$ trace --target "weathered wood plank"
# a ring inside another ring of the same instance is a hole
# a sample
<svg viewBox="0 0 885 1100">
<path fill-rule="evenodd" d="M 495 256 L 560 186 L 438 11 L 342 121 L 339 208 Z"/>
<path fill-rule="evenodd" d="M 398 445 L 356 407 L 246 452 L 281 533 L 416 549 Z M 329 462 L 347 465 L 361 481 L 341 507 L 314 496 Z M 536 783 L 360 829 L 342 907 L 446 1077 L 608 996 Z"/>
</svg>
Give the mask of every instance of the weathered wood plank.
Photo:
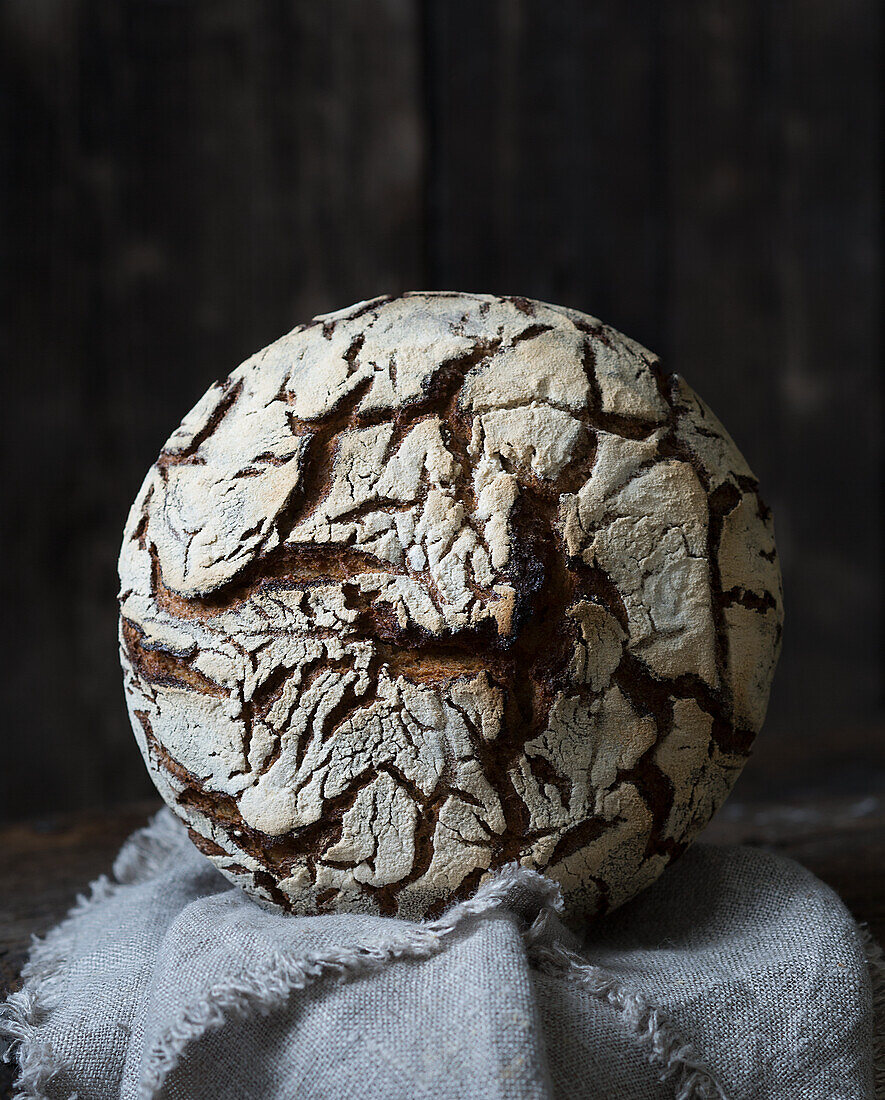
<svg viewBox="0 0 885 1100">
<path fill-rule="evenodd" d="M 667 338 L 670 366 L 683 372 L 725 421 L 762 481 L 763 492 L 774 510 L 785 578 L 786 608 L 785 645 L 768 719 L 773 735 L 790 743 L 796 765 L 820 749 L 833 726 L 866 725 L 881 720 L 880 523 L 881 473 L 879 453 L 882 382 L 877 364 L 877 327 L 875 306 L 878 76 L 876 14 L 869 0 L 844 4 L 695 1 L 666 7 L 666 138 L 669 222 Z"/>
<path fill-rule="evenodd" d="M 43 808 L 107 803 L 150 791 L 126 730 L 114 649 L 114 559 L 125 510 L 161 441 L 210 380 L 308 313 L 382 290 L 423 284 L 520 291 L 594 310 L 657 349 L 710 400 L 746 451 L 776 512 L 787 583 L 787 634 L 768 727 L 748 780 L 770 759 L 771 782 L 830 767 L 832 728 L 856 729 L 857 757 L 870 761 L 877 751 L 862 742 L 881 722 L 881 382 L 877 370 L 879 7 L 871 0 L 728 4 L 723 0 L 580 2 L 425 0 L 206 2 L 73 0 L 61 5 L 10 3 L 1 9 L 0 184 L 5 426 L 3 439 L 6 551 L 0 594 L 8 622 L 5 702 L 7 739 L 0 819 Z M 848 759 L 831 781 L 854 786 Z"/>
<path fill-rule="evenodd" d="M 431 194 L 430 258 L 432 279 L 441 286 L 527 295 L 571 305 L 599 315 L 653 346 L 660 343 L 663 303 L 660 296 L 662 212 L 660 191 L 661 149 L 657 130 L 659 59 L 657 48 L 658 5 L 644 0 L 604 0 L 590 5 L 574 0 L 551 5 L 525 0 L 497 4 L 430 0 L 427 27 L 431 136 L 429 165 Z"/>
<path fill-rule="evenodd" d="M 15 411 L 4 420 L 6 558 L 0 581 L 5 620 L 16 625 L 6 661 L 4 766 L 0 818 L 148 795 L 150 790 L 125 720 L 115 644 L 116 553 L 127 508 L 163 440 L 212 380 L 313 312 L 423 283 L 423 130 L 419 27 L 414 0 L 211 2 L 74 0 L 63 5 L 5 4 L 0 19 L 5 45 L 4 83 L 10 99 L 1 146 L 17 152 L 5 170 L 0 205 L 5 206 L 4 406 Z"/>
<path fill-rule="evenodd" d="M 883 399 L 885 388 L 880 358 L 881 190 L 881 5 L 874 0 L 849 0 L 835 5 L 821 0 L 794 0 L 771 8 L 772 99 L 777 105 L 778 187 L 773 245 L 780 317 L 777 381 L 781 410 L 776 477 L 783 504 L 781 525 L 788 585 L 788 645 L 781 674 L 784 681 L 776 720 L 803 732 L 796 749 L 812 756 L 825 749 L 831 726 L 865 722 L 885 706 L 882 609 L 883 549 Z"/>
<path fill-rule="evenodd" d="M 150 815 L 162 806 L 159 800 L 152 800 L 111 811 L 48 815 L 0 828 L 4 846 L 0 855 L 0 984 L 13 985 L 29 949 L 31 937 L 43 935 L 63 917 L 79 895 L 102 874 L 110 875 L 113 860 L 128 835 L 146 823 Z"/>
</svg>

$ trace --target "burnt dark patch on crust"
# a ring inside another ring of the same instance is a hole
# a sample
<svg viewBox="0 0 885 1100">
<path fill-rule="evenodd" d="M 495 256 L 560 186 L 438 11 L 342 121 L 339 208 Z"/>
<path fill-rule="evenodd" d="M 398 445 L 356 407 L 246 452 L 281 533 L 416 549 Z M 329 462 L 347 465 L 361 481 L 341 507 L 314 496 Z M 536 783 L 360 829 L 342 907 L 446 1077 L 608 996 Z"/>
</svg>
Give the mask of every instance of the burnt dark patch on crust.
<svg viewBox="0 0 885 1100">
<path fill-rule="evenodd" d="M 226 696 L 224 689 L 205 676 L 192 666 L 192 658 L 171 652 L 159 646 L 147 644 L 142 630 L 128 619 L 122 619 L 120 626 L 121 639 L 128 657 L 137 674 L 147 683 L 192 690 L 205 695 Z"/>
<path fill-rule="evenodd" d="M 722 593 L 722 604 L 726 607 L 738 605 L 757 612 L 764 613 L 769 610 L 775 610 L 777 606 L 774 596 L 770 592 L 756 593 L 740 587 L 736 587 Z"/>
<path fill-rule="evenodd" d="M 227 853 L 220 846 L 210 839 L 197 832 L 194 828 L 189 826 L 187 829 L 188 835 L 194 845 L 205 855 L 212 857 L 227 858 Z"/>
<path fill-rule="evenodd" d="M 601 818 L 591 817 L 568 829 L 557 843 L 550 858 L 549 863 L 553 866 L 577 852 L 599 837 L 610 827 L 610 823 Z"/>
<path fill-rule="evenodd" d="M 724 720 L 729 720 L 734 709 L 728 685 L 728 639 L 724 614 L 725 601 L 722 592 L 721 574 L 719 564 L 719 553 L 725 516 L 734 510 L 741 501 L 741 493 L 733 483 L 726 481 L 708 496 L 707 556 L 712 595 L 711 604 L 715 627 L 715 656 L 717 670 L 721 685 L 724 704 L 723 712 L 716 716 Z"/>
<path fill-rule="evenodd" d="M 155 550 L 152 546 L 154 592 L 158 605 L 165 611 L 180 618 L 205 620 L 244 603 L 255 595 L 288 589 L 301 589 L 349 581 L 358 574 L 373 573 L 406 574 L 404 570 L 366 551 L 345 545 L 331 543 L 324 545 L 287 545 L 279 547 L 249 565 L 233 580 L 215 589 L 211 594 L 200 597 L 184 598 L 165 586 L 161 577 Z"/>
<path fill-rule="evenodd" d="M 529 326 L 511 339 L 511 346 L 516 346 L 521 343 L 531 340 L 545 333 L 553 330 L 553 326 L 546 324 L 535 324 Z"/>
<path fill-rule="evenodd" d="M 502 299 L 511 303 L 521 312 L 530 317 L 535 316 L 537 311 L 536 304 L 533 300 L 520 296 L 511 296 Z"/>
<path fill-rule="evenodd" d="M 438 689 L 484 672 L 502 695 L 505 710 L 498 734 L 487 741 L 464 708 L 446 698 L 445 705 L 460 713 L 470 734 L 477 762 L 502 803 L 504 832 L 484 838 L 492 869 L 526 856 L 534 843 L 554 830 L 530 830 L 530 811 L 510 779 L 529 741 L 545 732 L 556 695 L 565 691 L 590 703 L 599 696 L 569 680 L 568 668 L 580 630 L 567 611 L 582 599 L 605 607 L 628 633 L 628 613 L 616 585 L 602 569 L 568 557 L 560 533 L 559 510 L 563 495 L 577 492 L 593 475 L 599 430 L 640 441 L 657 432 L 663 441 L 649 465 L 669 456 L 691 464 L 709 497 L 708 552 L 720 686 L 714 689 L 694 675 L 659 681 L 636 654 L 626 651 L 612 679 L 636 711 L 653 719 L 658 739 L 633 766 L 619 772 L 612 787 L 631 783 L 654 818 L 644 856 L 676 857 L 686 845 L 662 835 L 674 798 L 673 784 L 655 762 L 655 750 L 673 725 L 673 700 L 690 698 L 711 717 L 713 743 L 727 753 L 747 754 L 753 734 L 734 727 L 727 688 L 724 608 L 736 604 L 761 613 L 777 606 L 775 596 L 736 587 L 722 593 L 717 559 L 724 518 L 748 492 L 755 494 L 759 518 L 769 518 L 754 479 L 736 476 L 712 493 L 702 463 L 677 436 L 671 381 L 656 360 L 643 357 L 670 412 L 667 424 L 604 413 L 591 338 L 586 340 L 583 363 L 590 393 L 588 408 L 572 414 L 584 427 L 568 467 L 552 481 L 537 476 L 513 460 L 498 459 L 519 484 L 520 494 L 510 517 L 511 561 L 495 578 L 508 581 L 516 595 L 510 627 L 501 631 L 491 617 L 468 627 L 434 633 L 401 621 L 395 607 L 355 576 L 370 573 L 415 577 L 439 611 L 445 602 L 430 572 L 391 563 L 353 545 L 286 545 L 285 538 L 329 496 L 341 434 L 385 423 L 393 426 L 384 462 L 394 455 L 409 431 L 424 418 L 439 418 L 444 441 L 461 470 L 450 489 L 477 535 L 471 413 L 458 403 L 466 377 L 501 348 L 502 338 L 475 339 L 472 349 L 439 365 L 417 399 L 393 409 L 359 410 L 377 375 L 356 381 L 327 415 L 310 420 L 288 417 L 293 435 L 306 437 L 298 482 L 277 522 L 282 546 L 259 555 L 232 580 L 201 597 L 186 600 L 164 586 L 156 550 L 151 545 L 153 591 L 161 609 L 176 618 L 205 620 L 257 596 L 336 584 L 353 619 L 334 632 L 344 642 L 362 641 L 373 651 L 366 678 L 373 685 L 381 674 Z M 304 868 L 315 883 L 318 864 L 342 870 L 358 866 L 323 856 L 342 838 L 343 818 L 363 789 L 384 771 L 407 792 L 418 810 L 414 863 L 403 879 L 385 886 L 358 885 L 382 913 L 396 914 L 400 896 L 431 867 L 441 808 L 450 796 L 474 804 L 476 798 L 456 786 L 451 761 L 435 790 L 428 795 L 391 763 L 378 764 L 350 781 L 346 793 L 324 800 L 323 819 L 275 838 L 245 825 L 233 797 L 212 791 L 173 760 L 152 734 L 146 713 L 137 711 L 155 763 L 185 786 L 177 801 L 208 818 L 266 870 L 251 874 L 255 885 L 284 909 L 293 907 L 276 883 Z M 168 684 L 214 694 L 225 693 L 192 667 L 189 658 L 146 645 L 139 628 L 124 620 L 121 635 L 136 676 L 148 684 Z M 312 737 L 323 741 L 378 698 L 375 686 L 362 692 L 350 684 L 317 729 L 315 709 L 294 757 L 299 768 Z M 281 664 L 243 707 L 246 754 L 254 725 L 280 697 L 294 670 Z M 548 862 L 554 865 L 586 847 L 616 823 L 592 816 L 562 833 Z M 197 452 L 236 400 L 241 386 L 229 386 L 209 421 L 184 450 L 160 456 L 159 471 L 179 462 L 200 462 Z M 571 805 L 573 783 L 541 755 L 527 757 L 537 781 L 555 790 L 565 807 Z M 357 506 L 337 519 L 348 522 L 413 508 L 417 503 L 388 499 Z M 299 691 L 330 670 L 352 667 L 352 658 L 332 660 L 328 654 L 299 666 Z M 356 335 L 344 355 L 352 376 L 360 370 L 365 334 Z M 538 337 L 555 326 L 529 322 L 509 346 Z M 576 321 L 577 329 L 611 347 L 604 326 Z M 191 833 L 201 850 L 218 859 L 227 854 L 214 840 Z M 245 477 L 281 460 L 266 452 L 239 472 Z M 502 596 L 470 580 L 473 595 L 488 606 Z M 133 538 L 146 546 L 149 496 Z M 484 871 L 478 867 L 462 881 L 458 897 L 474 889 Z M 507 300 L 532 320 L 539 307 L 526 298 Z M 372 300 L 343 321 L 378 311 L 390 297 Z M 333 906 L 339 890 L 329 888 L 317 895 L 317 908 Z M 282 735 L 258 771 L 263 775 L 282 752 Z M 587 874 L 603 896 L 602 909 L 608 905 L 608 884 Z M 322 321 L 324 337 L 331 338 L 339 321 Z M 396 355 L 386 365 L 395 383 Z M 467 313 L 454 331 L 466 332 Z M 293 401 L 285 387 L 276 397 Z M 430 916 L 452 899 L 441 899 Z"/>
<path fill-rule="evenodd" d="M 602 412 L 602 395 L 595 368 L 596 358 L 591 340 L 585 340 L 582 361 L 584 372 L 589 384 L 590 398 L 587 409 L 577 415 L 590 427 L 626 438 L 637 440 L 646 439 L 662 426 L 658 423 L 612 413 Z M 598 339 L 602 339 L 602 334 L 594 330 L 584 329 Z"/>
<path fill-rule="evenodd" d="M 277 518 L 277 528 L 282 542 L 298 522 L 302 521 L 315 511 L 327 497 L 331 484 L 335 453 L 341 433 L 356 426 L 356 408 L 371 386 L 373 380 L 370 376 L 363 379 L 345 394 L 330 413 L 318 420 L 303 420 L 289 415 L 289 425 L 293 435 L 310 437 L 301 465 L 300 475 L 289 499 Z M 350 346 L 356 355 L 359 349 L 356 341 Z"/>
</svg>

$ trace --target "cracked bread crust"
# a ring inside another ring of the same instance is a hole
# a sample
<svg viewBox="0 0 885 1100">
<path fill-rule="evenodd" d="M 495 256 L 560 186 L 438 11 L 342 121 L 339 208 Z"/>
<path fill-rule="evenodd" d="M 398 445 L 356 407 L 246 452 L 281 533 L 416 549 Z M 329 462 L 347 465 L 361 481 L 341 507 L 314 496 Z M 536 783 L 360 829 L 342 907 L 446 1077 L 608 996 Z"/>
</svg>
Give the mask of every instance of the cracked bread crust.
<svg viewBox="0 0 885 1100">
<path fill-rule="evenodd" d="M 215 384 L 170 437 L 129 512 L 120 559 L 121 655 L 132 726 L 154 782 L 199 847 L 225 875 L 261 902 L 297 913 L 359 911 L 423 918 L 473 889 L 486 872 L 515 859 L 559 881 L 574 919 L 612 909 L 652 881 L 689 843 L 729 792 L 763 720 L 781 636 L 782 593 L 771 519 L 748 467 L 722 426 L 680 377 L 664 375 L 654 355 L 588 315 L 525 299 L 451 293 L 417 293 L 368 301 L 298 327 Z"/>
</svg>

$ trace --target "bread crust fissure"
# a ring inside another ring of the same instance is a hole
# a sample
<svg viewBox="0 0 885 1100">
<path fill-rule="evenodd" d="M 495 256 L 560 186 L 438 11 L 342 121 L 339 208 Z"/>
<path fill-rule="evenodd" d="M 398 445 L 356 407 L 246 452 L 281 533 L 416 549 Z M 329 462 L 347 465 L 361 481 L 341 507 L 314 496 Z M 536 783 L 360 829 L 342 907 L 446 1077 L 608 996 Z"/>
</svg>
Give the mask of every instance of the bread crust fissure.
<svg viewBox="0 0 885 1100">
<path fill-rule="evenodd" d="M 782 599 L 770 517 L 750 471 L 724 429 L 681 379 L 665 374 L 654 356 L 593 318 L 528 300 L 450 294 L 376 299 L 298 328 L 214 386 L 169 439 L 130 513 L 121 556 L 121 653 L 133 728 L 158 788 L 217 867 L 264 903 L 296 912 L 352 909 L 408 916 L 433 915 L 495 868 L 514 859 L 557 877 L 573 914 L 604 912 L 642 887 L 686 847 L 734 782 L 761 721 L 780 641 Z"/>
</svg>

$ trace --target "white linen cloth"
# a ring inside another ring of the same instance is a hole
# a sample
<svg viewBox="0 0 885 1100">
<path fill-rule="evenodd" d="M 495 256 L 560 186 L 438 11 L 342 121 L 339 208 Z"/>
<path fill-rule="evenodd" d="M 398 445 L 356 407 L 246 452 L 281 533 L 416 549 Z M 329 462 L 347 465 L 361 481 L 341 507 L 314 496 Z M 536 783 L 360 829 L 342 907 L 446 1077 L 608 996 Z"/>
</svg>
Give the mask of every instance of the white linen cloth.
<svg viewBox="0 0 885 1100">
<path fill-rule="evenodd" d="M 126 842 L 114 865 L 114 879 L 101 878 L 61 925 L 35 944 L 20 990 L 0 1009 L 0 1029 L 19 1064 L 18 1096 L 88 1100 L 321 1100 L 553 1100 L 692 1100 L 866 1100 L 874 1096 L 873 992 L 876 949 L 833 892 L 797 863 L 758 850 L 696 845 L 641 896 L 576 937 L 560 923 L 556 886 L 537 874 L 511 866 L 433 923 L 348 915 L 297 918 L 263 910 L 224 879 L 194 847 L 173 815 L 165 809 Z"/>
</svg>

